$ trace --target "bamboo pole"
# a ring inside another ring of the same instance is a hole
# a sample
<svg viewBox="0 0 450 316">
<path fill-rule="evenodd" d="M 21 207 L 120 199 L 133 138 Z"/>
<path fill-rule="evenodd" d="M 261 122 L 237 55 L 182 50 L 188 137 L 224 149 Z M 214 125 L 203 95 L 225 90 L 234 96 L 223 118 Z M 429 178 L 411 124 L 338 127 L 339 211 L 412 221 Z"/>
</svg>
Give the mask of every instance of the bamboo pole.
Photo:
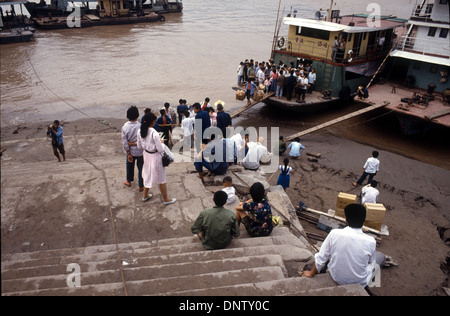
<svg viewBox="0 0 450 316">
<path fill-rule="evenodd" d="M 281 3 L 281 0 L 279 0 L 277 15 L 277 17 L 275 25 L 273 41 L 272 46 L 271 55 L 271 59 L 273 59 L 274 51 L 276 43 L 276 42 L 278 35 L 277 28 L 279 32 L 279 26 L 278 28 L 279 22 L 279 15 Z"/>
<path fill-rule="evenodd" d="M 346 223 L 346 219 L 338 216 L 328 214 L 328 213 L 323 212 L 319 211 L 309 208 L 305 208 L 302 210 L 309 212 L 320 215 L 323 215 L 328 217 L 333 218 L 339 221 Z M 378 230 L 365 226 L 363 226 L 361 230 L 366 231 L 377 234 L 377 235 L 381 235 L 381 232 Z"/>
</svg>

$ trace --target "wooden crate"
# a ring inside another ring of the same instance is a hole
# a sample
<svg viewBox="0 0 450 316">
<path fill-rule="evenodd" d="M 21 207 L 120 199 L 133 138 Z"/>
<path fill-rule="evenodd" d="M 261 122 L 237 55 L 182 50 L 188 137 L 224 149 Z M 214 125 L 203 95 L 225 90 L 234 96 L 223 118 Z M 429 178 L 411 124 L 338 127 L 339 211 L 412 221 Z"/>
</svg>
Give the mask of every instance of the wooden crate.
<svg viewBox="0 0 450 316">
<path fill-rule="evenodd" d="M 383 204 L 376 203 L 365 203 L 364 205 L 366 208 L 367 213 L 366 216 L 366 220 L 364 223 L 365 226 L 373 228 L 377 230 L 381 230 L 381 228 L 384 218 L 386 211 L 386 209 Z"/>
<path fill-rule="evenodd" d="M 355 203 L 357 198 L 357 195 L 340 192 L 338 195 L 336 207 L 336 215 L 338 216 L 345 217 L 344 210 L 347 205 Z"/>
<path fill-rule="evenodd" d="M 335 216 L 345 218 L 345 213 L 344 209 L 340 208 L 336 208 L 335 212 Z"/>
</svg>

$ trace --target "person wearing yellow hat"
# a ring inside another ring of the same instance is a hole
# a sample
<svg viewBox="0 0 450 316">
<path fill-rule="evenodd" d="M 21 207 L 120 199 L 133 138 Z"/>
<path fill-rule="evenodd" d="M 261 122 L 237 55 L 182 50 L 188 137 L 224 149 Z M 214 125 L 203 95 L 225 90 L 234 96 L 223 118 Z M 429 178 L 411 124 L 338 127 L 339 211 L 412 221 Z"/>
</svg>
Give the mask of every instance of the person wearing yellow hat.
<svg viewBox="0 0 450 316">
<path fill-rule="evenodd" d="M 226 138 L 226 131 L 227 127 L 231 127 L 232 125 L 232 121 L 231 117 L 228 113 L 224 112 L 224 107 L 225 103 L 220 100 L 214 103 L 217 108 L 217 112 L 218 111 L 216 120 L 217 122 L 217 126 L 222 132 L 223 137 Z"/>
</svg>

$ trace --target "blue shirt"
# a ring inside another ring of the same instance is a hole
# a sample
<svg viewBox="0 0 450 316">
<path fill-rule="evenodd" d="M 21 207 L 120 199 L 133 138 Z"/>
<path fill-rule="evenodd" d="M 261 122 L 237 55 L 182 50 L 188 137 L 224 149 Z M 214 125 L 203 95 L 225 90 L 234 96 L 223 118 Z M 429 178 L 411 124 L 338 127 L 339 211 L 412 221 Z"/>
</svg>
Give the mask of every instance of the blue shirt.
<svg viewBox="0 0 450 316">
<path fill-rule="evenodd" d="M 182 114 L 181 116 L 182 111 L 187 110 L 189 110 L 187 106 L 188 105 L 182 104 L 181 104 L 177 106 L 177 112 L 179 119 L 180 124 L 182 121 Z"/>
<path fill-rule="evenodd" d="M 51 137 L 55 139 L 56 139 L 57 146 L 63 144 L 63 130 L 62 126 L 59 125 L 55 133 L 52 128 L 51 130 L 47 132 L 47 135 L 51 134 Z"/>
<path fill-rule="evenodd" d="M 184 110 L 188 110 L 188 109 L 187 105 L 183 104 L 181 104 L 177 106 L 177 112 L 180 116 L 182 114 L 180 113 Z"/>
<path fill-rule="evenodd" d="M 203 152 L 203 158 L 206 162 L 210 164 L 209 170 L 215 174 L 225 174 L 228 169 L 229 165 L 227 161 L 227 141 L 223 140 L 214 140 L 207 144 Z M 217 154 L 216 151 L 216 145 L 217 147 Z"/>
<path fill-rule="evenodd" d="M 157 120 L 156 122 L 160 125 L 162 125 L 160 124 L 164 125 L 164 119 L 163 116 L 160 116 Z M 165 124 L 172 124 L 172 122 L 171 118 L 167 115 L 165 115 L 166 122 Z"/>
<path fill-rule="evenodd" d="M 197 124 L 199 121 L 197 120 L 201 120 L 201 124 L 202 133 L 201 138 L 203 138 L 204 131 L 208 128 L 210 127 L 211 123 L 210 116 L 209 118 L 209 113 L 205 111 L 200 111 L 202 110 L 198 111 L 195 117 L 195 123 L 193 124 Z"/>
<path fill-rule="evenodd" d="M 232 123 L 231 116 L 227 113 L 223 111 L 219 112 L 218 112 L 216 120 L 217 122 L 217 127 L 221 129 L 225 129 L 227 127 L 232 125 Z M 224 138 L 227 135 L 223 135 Z"/>
<path fill-rule="evenodd" d="M 287 147 L 291 150 L 290 151 L 289 155 L 292 157 L 298 157 L 300 156 L 303 149 L 305 149 L 305 148 L 301 143 L 297 142 L 293 142 Z"/>
</svg>

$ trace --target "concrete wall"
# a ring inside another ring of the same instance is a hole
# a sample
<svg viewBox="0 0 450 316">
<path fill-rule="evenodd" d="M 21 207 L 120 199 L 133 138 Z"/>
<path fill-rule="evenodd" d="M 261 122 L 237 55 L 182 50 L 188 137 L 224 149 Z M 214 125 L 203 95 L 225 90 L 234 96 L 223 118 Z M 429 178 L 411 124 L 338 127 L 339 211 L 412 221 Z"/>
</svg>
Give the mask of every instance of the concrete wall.
<svg viewBox="0 0 450 316">
<path fill-rule="evenodd" d="M 434 3 L 433 10 L 431 15 L 431 19 L 436 22 L 444 22 L 449 23 L 449 10 L 450 8 L 448 3 L 446 4 L 439 4 L 440 0 L 435 0 Z"/>
<path fill-rule="evenodd" d="M 450 80 L 448 77 L 447 82 L 443 83 L 440 82 L 441 78 L 440 70 L 446 70 L 450 72 L 450 67 L 443 66 L 437 65 L 416 61 L 411 61 L 408 71 L 408 75 L 413 75 L 416 81 L 414 86 L 424 89 L 428 89 L 428 84 L 432 83 L 436 84 L 436 92 L 440 92 L 443 93 L 446 89 L 450 89 Z"/>
</svg>

